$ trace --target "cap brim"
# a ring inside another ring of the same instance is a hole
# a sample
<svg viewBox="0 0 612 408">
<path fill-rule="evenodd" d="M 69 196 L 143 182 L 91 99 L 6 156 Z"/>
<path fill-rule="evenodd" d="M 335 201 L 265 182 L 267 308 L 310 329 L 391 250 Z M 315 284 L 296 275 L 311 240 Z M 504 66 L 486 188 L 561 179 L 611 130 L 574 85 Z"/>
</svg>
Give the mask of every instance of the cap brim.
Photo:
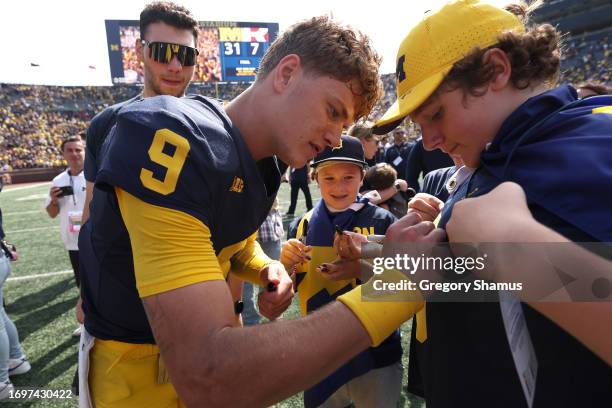
<svg viewBox="0 0 612 408">
<path fill-rule="evenodd" d="M 372 130 L 374 134 L 382 135 L 388 133 L 397 127 L 404 119 L 416 109 L 432 95 L 443 80 L 452 67 L 451 65 L 425 79 L 397 99 L 393 104 L 375 124 Z"/>
<path fill-rule="evenodd" d="M 315 163 L 313 163 L 311 167 L 316 168 L 321 168 L 329 165 L 341 163 L 348 163 L 357 165 L 363 167 L 364 167 L 368 164 L 364 161 L 357 160 L 353 159 L 345 158 L 332 157 Z"/>
<path fill-rule="evenodd" d="M 402 117 L 389 123 L 382 124 L 382 121 L 380 125 L 377 123 L 372 129 L 372 133 L 378 135 L 384 135 L 392 131 L 401 124 L 402 121 L 404 120 L 405 116 Z M 392 107 L 389 109 L 392 109 L 397 102 L 397 100 Z"/>
</svg>

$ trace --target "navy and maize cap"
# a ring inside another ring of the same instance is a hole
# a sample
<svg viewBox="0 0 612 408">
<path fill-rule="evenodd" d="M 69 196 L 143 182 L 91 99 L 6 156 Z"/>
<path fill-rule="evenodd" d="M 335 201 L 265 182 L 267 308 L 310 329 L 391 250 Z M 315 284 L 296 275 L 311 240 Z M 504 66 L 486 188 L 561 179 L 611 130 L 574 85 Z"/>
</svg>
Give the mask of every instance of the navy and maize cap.
<svg viewBox="0 0 612 408">
<path fill-rule="evenodd" d="M 325 150 L 315 157 L 312 166 L 314 168 L 319 168 L 324 165 L 340 162 L 350 163 L 355 164 L 363 168 L 365 168 L 367 164 L 365 160 L 363 147 L 359 139 L 352 136 L 342 135 L 340 145 L 335 147 L 326 146 Z"/>
</svg>

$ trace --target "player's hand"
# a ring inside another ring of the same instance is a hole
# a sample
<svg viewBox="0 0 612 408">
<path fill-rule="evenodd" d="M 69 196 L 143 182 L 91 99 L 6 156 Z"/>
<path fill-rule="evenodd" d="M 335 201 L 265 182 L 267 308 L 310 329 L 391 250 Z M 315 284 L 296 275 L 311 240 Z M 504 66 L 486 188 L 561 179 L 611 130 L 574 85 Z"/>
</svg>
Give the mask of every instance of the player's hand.
<svg viewBox="0 0 612 408">
<path fill-rule="evenodd" d="M 333 281 L 355 279 L 361 277 L 361 265 L 359 260 L 337 260 L 332 263 L 324 263 L 318 266 L 317 269 L 325 279 L 331 280 Z"/>
<path fill-rule="evenodd" d="M 300 241 L 296 239 L 289 239 L 283 246 L 281 250 L 280 258 L 280 262 L 284 265 L 287 270 L 291 270 L 294 266 L 302 263 L 310 259 L 309 254 L 311 250 L 311 247 L 306 245 Z"/>
<path fill-rule="evenodd" d="M 342 235 L 337 232 L 335 234 L 333 246 L 339 258 L 339 259 L 347 261 L 360 259 L 361 255 L 361 244 L 366 243 L 367 239 L 364 235 L 349 231 L 343 231 Z"/>
<path fill-rule="evenodd" d="M 55 205 L 59 204 L 58 203 L 59 196 L 61 193 L 61 189 L 58 187 L 51 187 L 49 194 L 51 199 L 51 202 Z"/>
<path fill-rule="evenodd" d="M 260 276 L 263 289 L 258 296 L 258 306 L 260 314 L 271 320 L 278 318 L 291 304 L 294 293 L 293 282 L 287 273 L 283 265 L 277 262 L 274 262 L 261 269 Z"/>
<path fill-rule="evenodd" d="M 426 193 L 418 193 L 412 198 L 408 204 L 408 213 L 415 213 L 419 215 L 422 221 L 433 221 L 437 218 L 444 206 L 443 202 L 434 196 Z"/>
<path fill-rule="evenodd" d="M 445 231 L 436 227 L 431 221 L 421 221 L 420 216 L 413 212 L 399 219 L 387 229 L 386 236 L 384 243 L 406 243 L 410 242 L 425 243 L 434 243 L 443 241 L 446 237 Z"/>
</svg>

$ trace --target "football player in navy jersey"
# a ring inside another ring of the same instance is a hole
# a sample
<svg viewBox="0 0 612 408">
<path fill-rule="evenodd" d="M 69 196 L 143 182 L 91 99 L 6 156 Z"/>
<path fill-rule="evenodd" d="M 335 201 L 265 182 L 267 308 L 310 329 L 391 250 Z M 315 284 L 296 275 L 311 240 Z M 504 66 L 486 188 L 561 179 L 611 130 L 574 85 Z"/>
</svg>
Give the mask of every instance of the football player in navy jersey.
<svg viewBox="0 0 612 408">
<path fill-rule="evenodd" d="M 320 16 L 297 24 L 278 37 L 263 58 L 255 83 L 224 109 L 216 101 L 199 96 L 178 98 L 170 96 L 150 97 L 123 107 L 102 151 L 103 161 L 97 177 L 89 222 L 84 225 L 78 243 L 84 252 L 82 294 L 85 313 L 85 328 L 80 349 L 80 369 L 88 378 L 81 402 L 105 406 L 219 406 L 270 405 L 312 385 L 369 346 L 378 345 L 421 306 L 420 302 L 389 303 L 362 302 L 359 286 L 304 319 L 243 328 L 235 326 L 234 308 L 226 280 L 229 271 L 266 288 L 259 307 L 266 316 L 277 316 L 287 307 L 293 295 L 293 284 L 282 264 L 266 257 L 256 241 L 256 230 L 265 218 L 281 182 L 276 156 L 293 167 L 300 167 L 327 146 L 338 146 L 342 129 L 368 113 L 382 93 L 378 70 L 380 59 L 371 48 L 367 36 Z M 415 240 L 436 241 L 444 235 L 430 223 L 414 225 Z"/>
<path fill-rule="evenodd" d="M 89 219 L 89 206 L 93 194 L 95 180 L 102 161 L 102 147 L 111 129 L 115 125 L 117 112 L 123 107 L 143 98 L 159 95 L 167 95 L 182 96 L 189 84 L 195 68 L 195 58 L 198 52 L 196 48 L 199 24 L 188 9 L 177 4 L 167 1 L 157 1 L 149 4 L 141 11 L 139 22 L 140 36 L 135 43 L 136 57 L 144 72 L 144 85 L 139 95 L 111 106 L 98 113 L 92 120 L 87 131 L 84 170 L 86 185 L 85 203 L 83 207 L 82 224 Z M 82 301 L 80 297 L 76 306 L 77 321 L 83 323 Z M 172 47 L 178 48 L 179 52 L 165 53 Z"/>
<path fill-rule="evenodd" d="M 422 129 L 424 147 L 460 156 L 466 166 L 474 170 L 445 203 L 439 225 L 444 228 L 456 202 L 485 194 L 505 181 L 514 181 L 524 189 L 528 206 L 535 220 L 574 242 L 612 242 L 610 158 L 612 154 L 612 97 L 599 96 L 578 100 L 575 89 L 567 85 L 555 87 L 560 67 L 560 33 L 549 24 L 529 24 L 527 5 L 517 4 L 501 8 L 476 0 L 457 0 L 425 15 L 403 40 L 397 56 L 397 100 L 376 125 L 375 132 L 386 133 L 408 116 Z M 423 371 L 427 407 L 607 406 L 612 403 L 612 370 L 608 364 L 563 329 L 568 326 L 555 321 L 564 314 L 575 316 L 582 306 L 570 303 L 550 303 L 544 308 L 537 302 L 521 302 L 513 296 L 512 321 L 526 329 L 520 338 L 523 349 L 516 348 L 508 333 L 512 332 L 502 313 L 507 316 L 509 302 L 451 302 L 442 297 L 426 306 L 426 354 L 420 362 Z M 592 309 L 599 312 L 580 317 L 594 323 L 609 312 L 603 302 Z M 387 239 L 401 238 L 403 220 L 388 229 Z M 534 279 L 544 271 L 530 269 L 526 275 Z M 479 224 L 478 229 L 494 228 L 487 224 Z"/>
</svg>

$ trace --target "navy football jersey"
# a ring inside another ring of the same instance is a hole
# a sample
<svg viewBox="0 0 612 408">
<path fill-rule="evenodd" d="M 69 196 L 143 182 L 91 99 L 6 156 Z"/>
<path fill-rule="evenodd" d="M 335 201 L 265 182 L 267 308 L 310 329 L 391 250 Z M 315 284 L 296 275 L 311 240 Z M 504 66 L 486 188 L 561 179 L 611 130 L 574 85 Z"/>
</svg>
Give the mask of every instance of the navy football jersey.
<svg viewBox="0 0 612 408">
<path fill-rule="evenodd" d="M 102 153 L 104 158 L 96 179 L 95 192 L 91 207 L 91 218 L 83 227 L 79 240 L 83 260 L 84 276 L 82 289 L 87 330 L 97 338 L 136 343 L 155 343 L 144 310 L 136 284 L 132 251 L 129 235 L 119 207 L 117 188 L 147 204 L 186 214 L 210 230 L 210 240 L 225 276 L 229 270 L 231 257 L 249 237 L 253 235 L 266 217 L 280 185 L 280 175 L 275 158 L 253 160 L 238 130 L 234 127 L 218 102 L 207 98 L 196 96 L 177 98 L 170 96 L 159 96 L 131 103 L 118 113 L 116 125 L 107 138 Z"/>
</svg>

